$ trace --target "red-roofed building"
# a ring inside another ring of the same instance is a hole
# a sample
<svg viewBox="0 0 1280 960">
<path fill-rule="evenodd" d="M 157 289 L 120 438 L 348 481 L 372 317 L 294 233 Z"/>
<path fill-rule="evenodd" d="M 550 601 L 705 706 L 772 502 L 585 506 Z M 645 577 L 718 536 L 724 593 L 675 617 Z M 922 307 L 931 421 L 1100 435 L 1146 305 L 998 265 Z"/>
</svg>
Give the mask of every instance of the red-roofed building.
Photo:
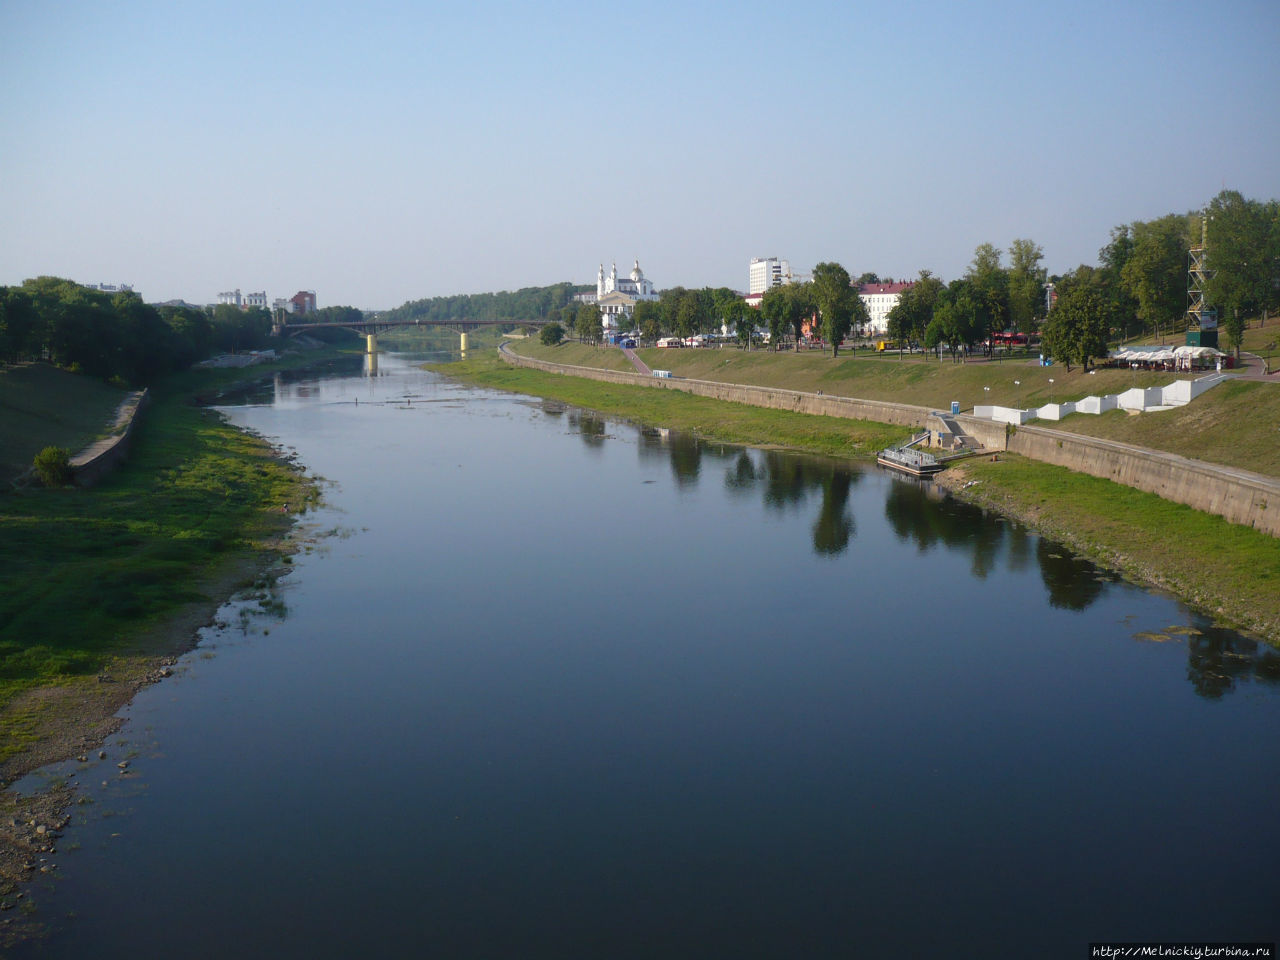
<svg viewBox="0 0 1280 960">
<path fill-rule="evenodd" d="M 859 295 L 866 307 L 870 318 L 867 330 L 868 335 L 881 335 L 887 332 L 887 315 L 898 303 L 901 293 L 914 286 L 914 282 L 901 282 L 897 283 L 874 283 L 864 284 L 859 287 Z"/>
</svg>

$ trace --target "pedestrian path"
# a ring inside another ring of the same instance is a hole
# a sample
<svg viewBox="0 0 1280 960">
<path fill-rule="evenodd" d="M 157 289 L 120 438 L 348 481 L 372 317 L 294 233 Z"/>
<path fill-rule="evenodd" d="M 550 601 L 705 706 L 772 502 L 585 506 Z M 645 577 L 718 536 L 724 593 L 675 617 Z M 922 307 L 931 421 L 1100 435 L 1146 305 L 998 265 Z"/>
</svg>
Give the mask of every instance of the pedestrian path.
<svg viewBox="0 0 1280 960">
<path fill-rule="evenodd" d="M 639 373 L 645 376 L 652 376 L 652 371 L 636 354 L 632 348 L 622 348 L 622 351 Z"/>
</svg>

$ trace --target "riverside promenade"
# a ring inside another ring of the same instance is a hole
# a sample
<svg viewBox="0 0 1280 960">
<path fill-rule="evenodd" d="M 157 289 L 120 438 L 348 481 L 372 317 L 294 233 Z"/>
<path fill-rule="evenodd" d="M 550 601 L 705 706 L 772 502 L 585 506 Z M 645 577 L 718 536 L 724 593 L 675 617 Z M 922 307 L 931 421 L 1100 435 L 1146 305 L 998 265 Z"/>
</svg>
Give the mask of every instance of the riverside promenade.
<svg viewBox="0 0 1280 960">
<path fill-rule="evenodd" d="M 1026 424 L 1014 430 L 990 420 L 962 414 L 953 417 L 963 431 L 987 450 L 1007 451 L 1133 487 L 1255 529 L 1280 538 L 1280 479 L 1134 445 Z M 918 429 L 933 429 L 939 418 L 933 408 L 713 381 L 678 378 L 660 378 L 644 374 L 556 363 L 515 354 L 505 342 L 498 349 L 503 362 L 554 373 L 654 389 L 676 390 L 721 400 L 809 414 L 868 420 Z"/>
</svg>

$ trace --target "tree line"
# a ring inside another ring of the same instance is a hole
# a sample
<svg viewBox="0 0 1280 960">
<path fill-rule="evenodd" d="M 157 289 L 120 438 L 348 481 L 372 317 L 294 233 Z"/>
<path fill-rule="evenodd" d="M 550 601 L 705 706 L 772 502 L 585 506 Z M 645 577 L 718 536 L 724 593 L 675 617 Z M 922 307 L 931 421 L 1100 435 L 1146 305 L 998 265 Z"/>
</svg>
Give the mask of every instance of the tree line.
<svg viewBox="0 0 1280 960">
<path fill-rule="evenodd" d="M 1106 355 L 1109 341 L 1151 334 L 1158 338 L 1184 329 L 1189 305 L 1188 290 L 1189 250 L 1204 241 L 1209 277 L 1205 285 L 1206 301 L 1218 308 L 1229 344 L 1238 351 L 1248 317 L 1277 310 L 1280 301 L 1280 202 L 1248 200 L 1236 191 L 1224 190 L 1202 210 L 1119 225 L 1111 230 L 1109 242 L 1099 250 L 1098 265 L 1081 265 L 1065 274 L 1049 277 L 1041 266 L 1043 248 L 1028 239 L 1015 239 L 1009 247 L 1009 266 L 1002 262 L 1003 252 L 987 242 L 979 246 L 964 276 L 946 285 L 925 270 L 888 316 L 888 336 L 956 352 L 990 342 L 991 334 L 1004 331 L 1043 333 L 1044 351 L 1068 365 L 1078 363 L 1087 368 L 1092 360 Z M 1051 310 L 1046 297 L 1051 289 L 1055 299 Z"/>
<path fill-rule="evenodd" d="M 147 305 L 136 292 L 108 293 L 87 288 L 72 281 L 54 277 L 38 277 L 18 286 L 0 287 L 0 361 L 44 360 L 97 378 L 137 386 L 149 384 L 162 375 L 185 368 L 214 354 L 264 348 L 272 344 L 272 317 L 263 307 L 242 308 L 223 304 L 206 308 L 181 305 Z M 350 322 L 363 318 L 359 311 L 349 307 L 329 307 L 308 318 L 318 322 Z"/>
</svg>

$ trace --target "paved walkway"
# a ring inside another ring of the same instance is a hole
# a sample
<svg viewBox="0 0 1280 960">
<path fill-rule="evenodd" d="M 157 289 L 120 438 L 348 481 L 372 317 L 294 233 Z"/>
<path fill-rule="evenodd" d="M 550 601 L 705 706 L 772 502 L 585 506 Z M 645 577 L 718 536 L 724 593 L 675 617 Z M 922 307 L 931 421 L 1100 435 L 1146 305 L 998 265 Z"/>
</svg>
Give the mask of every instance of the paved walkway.
<svg viewBox="0 0 1280 960">
<path fill-rule="evenodd" d="M 632 348 L 622 348 L 622 351 L 639 373 L 645 376 L 652 376 L 652 371 L 636 354 Z"/>
</svg>

